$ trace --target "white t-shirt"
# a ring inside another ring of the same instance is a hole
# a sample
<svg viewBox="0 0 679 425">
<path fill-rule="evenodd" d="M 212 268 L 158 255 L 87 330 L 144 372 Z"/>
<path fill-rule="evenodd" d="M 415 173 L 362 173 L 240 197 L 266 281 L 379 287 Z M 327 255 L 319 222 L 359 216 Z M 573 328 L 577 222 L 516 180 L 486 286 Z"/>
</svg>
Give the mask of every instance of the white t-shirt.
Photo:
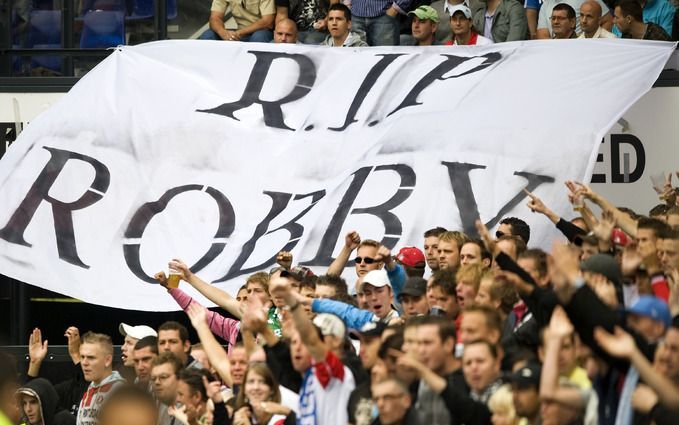
<svg viewBox="0 0 679 425">
<path fill-rule="evenodd" d="M 299 398 L 299 412 L 297 423 L 301 425 L 346 425 L 348 421 L 348 416 L 346 407 L 351 393 L 355 387 L 355 381 L 352 373 L 341 361 L 336 355 L 328 351 L 324 362 L 314 364 L 305 372 Z"/>
</svg>

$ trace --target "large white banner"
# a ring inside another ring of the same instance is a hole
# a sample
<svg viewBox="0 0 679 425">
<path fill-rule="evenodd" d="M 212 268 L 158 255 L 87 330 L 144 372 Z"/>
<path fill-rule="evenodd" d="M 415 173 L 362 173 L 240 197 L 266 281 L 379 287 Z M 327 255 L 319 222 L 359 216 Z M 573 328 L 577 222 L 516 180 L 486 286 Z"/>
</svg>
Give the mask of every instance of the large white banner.
<svg viewBox="0 0 679 425">
<path fill-rule="evenodd" d="M 161 42 L 120 49 L 83 78 L 69 93 L 29 125 L 0 162 L 0 268 L 5 275 L 93 303 L 124 308 L 155 311 L 178 309 L 150 277 L 173 257 L 183 258 L 205 279 L 233 293 L 250 273 L 272 267 L 277 251 L 292 250 L 295 260 L 322 272 L 342 246 L 344 233 L 354 229 L 393 248 L 421 244 L 423 231 L 439 225 L 472 233 L 477 216 L 493 227 L 504 216 L 524 217 L 534 230 L 530 245 L 545 246 L 556 234 L 551 223 L 527 210 L 522 189 L 532 190 L 560 213 L 568 210 L 562 183 L 568 179 L 589 179 L 601 138 L 622 113 L 650 88 L 675 46 L 670 43 L 571 40 L 550 42 L 516 42 L 483 47 L 383 48 L 354 49 L 190 41 Z"/>
</svg>

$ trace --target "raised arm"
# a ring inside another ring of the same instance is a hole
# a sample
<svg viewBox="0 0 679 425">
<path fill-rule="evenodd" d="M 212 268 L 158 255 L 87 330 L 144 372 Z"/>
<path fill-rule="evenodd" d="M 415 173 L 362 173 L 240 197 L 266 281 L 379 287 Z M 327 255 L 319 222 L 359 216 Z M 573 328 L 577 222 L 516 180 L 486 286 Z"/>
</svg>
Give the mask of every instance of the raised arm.
<svg viewBox="0 0 679 425">
<path fill-rule="evenodd" d="M 42 362 L 44 361 L 48 352 L 48 340 L 43 341 L 41 331 L 39 328 L 35 328 L 29 337 L 28 351 L 29 355 L 29 364 L 27 374 L 29 379 L 38 377 Z"/>
<path fill-rule="evenodd" d="M 184 262 L 178 259 L 173 259 L 169 264 L 169 268 L 177 271 L 181 273 L 181 278 L 197 290 L 208 299 L 226 310 L 235 317 L 239 319 L 242 317 L 238 302 L 230 295 L 224 291 L 204 281 L 194 274 Z"/>
<path fill-rule="evenodd" d="M 271 295 L 279 297 L 283 299 L 292 315 L 295 326 L 303 343 L 307 348 L 313 358 L 316 362 L 321 362 L 325 361 L 328 350 L 320 338 L 308 316 L 302 307 L 301 300 L 302 296 L 292 290 L 289 279 L 284 277 L 278 277 L 271 280 L 269 287 Z"/>
<path fill-rule="evenodd" d="M 557 307 L 553 312 L 549 326 L 545 329 L 544 336 L 544 344 L 545 350 L 540 382 L 540 390 L 539 392 L 541 400 L 552 401 L 572 408 L 579 409 L 583 408 L 583 400 L 579 389 L 560 387 L 558 382 L 559 378 L 559 372 L 558 361 L 563 339 L 572 337 L 574 329 L 565 312 L 561 307 Z"/>
<path fill-rule="evenodd" d="M 207 322 L 206 309 L 198 304 L 191 304 L 187 310 L 187 314 L 191 320 L 193 326 L 197 332 L 206 354 L 211 365 L 215 368 L 225 384 L 229 387 L 233 387 L 233 383 L 230 370 L 230 363 L 228 359 L 226 351 L 222 347 L 211 332 Z"/>
<path fill-rule="evenodd" d="M 663 404 L 670 409 L 679 409 L 679 392 L 671 380 L 656 371 L 653 366 L 639 349 L 636 344 L 634 338 L 620 327 L 616 327 L 613 335 L 600 327 L 595 329 L 594 337 L 599 345 L 611 355 L 619 358 L 627 360 L 632 363 L 639 373 L 641 380 L 651 387 Z"/>
<path fill-rule="evenodd" d="M 613 217 L 623 231 L 630 235 L 636 235 L 637 231 L 637 222 L 626 213 L 624 213 L 602 196 L 595 192 L 588 186 L 578 182 L 570 181 L 566 183 L 571 192 L 583 196 L 599 206 L 604 211 L 610 211 L 613 215 Z"/>
<path fill-rule="evenodd" d="M 347 263 L 352 252 L 357 248 L 361 241 L 360 235 L 356 231 L 352 231 L 345 236 L 345 243 L 342 249 L 330 266 L 327 271 L 328 275 L 340 276 Z"/>
</svg>

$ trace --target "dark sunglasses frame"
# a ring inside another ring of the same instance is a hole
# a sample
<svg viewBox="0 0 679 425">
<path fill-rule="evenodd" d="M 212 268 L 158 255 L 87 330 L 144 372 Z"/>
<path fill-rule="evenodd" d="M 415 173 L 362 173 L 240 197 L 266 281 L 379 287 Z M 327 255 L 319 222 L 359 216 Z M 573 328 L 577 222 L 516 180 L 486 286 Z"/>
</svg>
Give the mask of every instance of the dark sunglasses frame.
<svg viewBox="0 0 679 425">
<path fill-rule="evenodd" d="M 369 257 L 363 257 L 357 256 L 354 260 L 355 263 L 359 264 L 364 262 L 366 264 L 372 264 L 376 262 L 377 261 L 373 258 Z"/>
</svg>

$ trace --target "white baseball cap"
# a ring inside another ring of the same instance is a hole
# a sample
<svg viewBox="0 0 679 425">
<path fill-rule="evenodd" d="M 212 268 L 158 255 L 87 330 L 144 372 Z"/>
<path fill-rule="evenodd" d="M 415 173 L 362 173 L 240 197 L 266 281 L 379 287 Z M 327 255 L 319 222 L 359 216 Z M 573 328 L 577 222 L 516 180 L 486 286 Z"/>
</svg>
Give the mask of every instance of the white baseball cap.
<svg viewBox="0 0 679 425">
<path fill-rule="evenodd" d="M 313 324 L 319 328 L 320 328 L 322 335 L 325 336 L 331 335 L 340 338 L 344 338 L 346 331 L 346 327 L 341 319 L 337 316 L 333 314 L 325 313 L 317 314 L 313 320 Z"/>
<path fill-rule="evenodd" d="M 361 284 L 357 288 L 357 292 L 362 292 L 362 288 L 364 284 L 369 284 L 375 287 L 379 287 L 388 286 L 391 288 L 391 284 L 388 277 L 387 272 L 383 269 L 379 269 L 377 270 L 373 270 L 364 275 Z"/>
<path fill-rule="evenodd" d="M 157 332 L 152 328 L 146 325 L 142 325 L 132 326 L 124 323 L 120 323 L 119 328 L 119 332 L 124 336 L 129 336 L 132 338 L 139 340 L 143 338 L 148 336 L 152 336 L 157 337 Z"/>
<path fill-rule="evenodd" d="M 455 5 L 451 5 L 447 3 L 446 4 L 445 9 L 448 13 L 451 18 L 453 17 L 454 13 L 458 12 L 458 11 L 463 13 L 467 19 L 471 19 L 472 18 L 472 14 L 470 9 L 463 3 Z"/>
</svg>

